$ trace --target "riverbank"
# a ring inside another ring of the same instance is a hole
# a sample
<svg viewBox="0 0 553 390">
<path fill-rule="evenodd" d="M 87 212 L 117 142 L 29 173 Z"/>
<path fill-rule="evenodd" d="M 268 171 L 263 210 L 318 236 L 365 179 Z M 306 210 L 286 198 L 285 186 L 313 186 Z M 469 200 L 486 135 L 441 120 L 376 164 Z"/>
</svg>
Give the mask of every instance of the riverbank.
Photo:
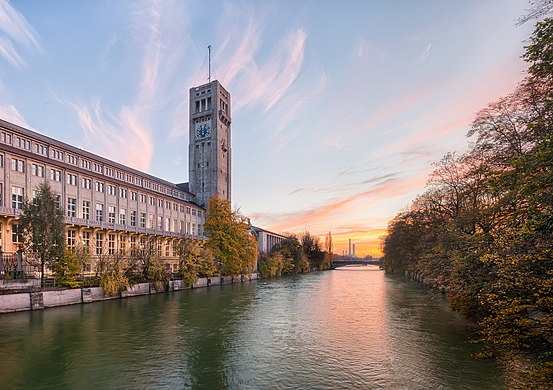
<svg viewBox="0 0 553 390">
<path fill-rule="evenodd" d="M 20 311 L 39 310 L 54 307 L 78 304 L 82 304 L 106 300 L 121 299 L 138 296 L 170 292 L 194 288 L 201 288 L 219 285 L 237 283 L 243 283 L 258 279 L 258 274 L 254 273 L 250 275 L 242 275 L 238 277 L 226 276 L 206 278 L 201 278 L 191 285 L 187 285 L 181 280 L 170 281 L 163 290 L 156 290 L 154 283 L 139 283 L 129 287 L 126 290 L 114 295 L 105 295 L 103 287 L 85 287 L 72 289 L 46 290 L 23 292 L 0 295 L 0 314 Z M 29 285 L 29 282 L 25 282 L 24 285 Z"/>
</svg>

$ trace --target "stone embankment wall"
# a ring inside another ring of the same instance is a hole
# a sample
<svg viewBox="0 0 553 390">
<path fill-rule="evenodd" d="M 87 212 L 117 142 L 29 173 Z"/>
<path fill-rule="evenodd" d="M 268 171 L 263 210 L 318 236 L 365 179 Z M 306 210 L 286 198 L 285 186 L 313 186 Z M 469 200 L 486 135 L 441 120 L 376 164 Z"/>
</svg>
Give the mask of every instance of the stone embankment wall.
<svg viewBox="0 0 553 390">
<path fill-rule="evenodd" d="M 131 297 L 166 292 L 164 291 L 156 291 L 153 283 L 139 283 L 127 288 L 127 289 L 119 294 L 107 297 L 104 293 L 103 288 L 99 287 L 86 287 L 74 289 L 42 291 L 6 294 L 0 296 L 0 313 L 5 313 L 18 311 L 39 310 L 46 308 L 60 306 L 93 302 L 105 300 Z M 176 291 L 193 288 L 199 288 L 225 284 L 247 282 L 258 279 L 258 274 L 255 273 L 251 275 L 243 275 L 237 278 L 228 276 L 207 278 L 198 279 L 192 286 L 185 285 L 182 280 L 170 281 L 168 287 L 168 291 Z M 25 287 L 17 287 L 13 290 L 29 289 L 30 285 L 26 284 Z M 39 288 L 34 283 L 32 287 Z"/>
</svg>

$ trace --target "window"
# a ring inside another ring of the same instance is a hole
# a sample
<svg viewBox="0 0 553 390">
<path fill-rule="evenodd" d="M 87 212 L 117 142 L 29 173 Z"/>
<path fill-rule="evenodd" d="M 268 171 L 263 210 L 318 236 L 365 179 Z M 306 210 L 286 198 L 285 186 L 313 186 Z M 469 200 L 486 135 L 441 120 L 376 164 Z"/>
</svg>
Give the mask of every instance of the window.
<svg viewBox="0 0 553 390">
<path fill-rule="evenodd" d="M 108 209 L 108 223 L 115 223 L 115 206 L 109 206 Z"/>
<path fill-rule="evenodd" d="M 126 225 L 126 209 L 122 208 L 120 209 L 119 218 L 119 224 Z"/>
<path fill-rule="evenodd" d="M 126 235 L 122 234 L 119 237 L 119 249 L 121 254 L 124 254 L 126 251 Z"/>
<path fill-rule="evenodd" d="M 103 233 L 99 232 L 97 233 L 96 234 L 96 255 L 101 255 L 103 252 L 103 240 L 104 236 Z"/>
<path fill-rule="evenodd" d="M 61 182 L 61 171 L 55 169 L 51 169 L 50 175 L 50 179 L 53 181 Z"/>
<path fill-rule="evenodd" d="M 43 166 L 36 164 L 32 164 L 31 167 L 31 173 L 33 176 L 44 177 L 44 170 L 45 170 Z"/>
<path fill-rule="evenodd" d="M 0 141 L 7 144 L 12 144 L 12 135 L 8 133 L 2 132 L 0 136 Z"/>
<path fill-rule="evenodd" d="M 140 202 L 142 203 L 146 203 L 146 197 L 147 199 L 146 195 L 142 194 L 140 194 Z"/>
<path fill-rule="evenodd" d="M 96 182 L 95 185 L 96 183 L 96 191 L 99 192 L 103 193 L 104 191 L 104 183 L 100 182 Z"/>
<path fill-rule="evenodd" d="M 155 215 L 151 214 L 149 216 L 149 227 L 150 229 L 154 229 L 154 216 Z"/>
<path fill-rule="evenodd" d="M 130 242 L 131 256 L 135 256 L 137 255 L 136 246 L 136 236 L 131 236 L 130 238 Z"/>
<path fill-rule="evenodd" d="M 67 203 L 67 216 L 70 217 L 76 217 L 76 207 L 77 199 L 73 198 L 68 198 Z"/>
<path fill-rule="evenodd" d="M 90 237 L 91 233 L 88 231 L 84 231 L 82 234 L 83 246 L 85 253 L 89 253 L 90 249 Z"/>
<path fill-rule="evenodd" d="M 108 185 L 108 194 L 111 195 L 115 196 L 116 194 L 116 187 L 112 185 Z"/>
<path fill-rule="evenodd" d="M 153 197 L 149 197 L 149 205 L 155 206 L 155 198 Z"/>
<path fill-rule="evenodd" d="M 90 201 L 83 201 L 82 204 L 82 217 L 87 220 L 90 219 Z"/>
<path fill-rule="evenodd" d="M 96 204 L 96 221 L 101 222 L 103 221 L 103 204 Z"/>
<path fill-rule="evenodd" d="M 196 224 L 193 223 L 192 226 L 192 230 L 191 234 L 194 235 L 195 235 L 195 230 Z"/>
<path fill-rule="evenodd" d="M 172 244 L 173 248 L 172 249 L 174 258 L 180 256 L 179 244 L 177 240 L 174 240 Z"/>
<path fill-rule="evenodd" d="M 54 201 L 56 208 L 60 209 L 60 211 L 62 206 L 61 199 L 61 195 L 57 194 L 58 195 L 54 195 Z"/>
<path fill-rule="evenodd" d="M 186 207 L 186 213 L 189 214 L 191 213 L 191 208 L 190 207 Z"/>
<path fill-rule="evenodd" d="M 17 209 L 23 209 L 24 197 L 24 189 L 20 187 L 12 187 L 12 208 Z"/>
<path fill-rule="evenodd" d="M 131 191 L 131 200 L 133 201 L 137 201 L 137 194 L 138 196 L 137 192 Z"/>
<path fill-rule="evenodd" d="M 190 234 L 190 222 L 187 222 L 186 225 L 186 234 Z"/>
<path fill-rule="evenodd" d="M 127 196 L 127 191 L 129 190 L 120 188 L 120 196 L 121 198 L 125 198 L 126 200 Z"/>
<path fill-rule="evenodd" d="M 91 179 L 85 178 L 83 178 L 82 181 L 82 187 L 86 189 L 91 189 Z"/>
<path fill-rule="evenodd" d="M 130 216 L 130 226 L 135 227 L 136 225 L 136 223 L 137 211 L 133 210 L 132 209 Z"/>
<path fill-rule="evenodd" d="M 140 236 L 140 253 L 143 255 L 145 253 L 146 243 L 146 237 L 142 236 L 141 238 Z"/>
<path fill-rule="evenodd" d="M 25 172 L 25 163 L 23 160 L 13 159 L 12 160 L 12 170 L 15 171 L 23 173 Z"/>
<path fill-rule="evenodd" d="M 76 230 L 70 229 L 68 229 L 67 232 L 67 246 L 69 250 L 74 250 L 76 242 Z"/>
<path fill-rule="evenodd" d="M 53 158 L 59 160 L 63 160 L 63 152 L 59 151 L 60 150 L 51 149 L 51 158 Z"/>
<path fill-rule="evenodd" d="M 159 208 L 163 207 L 163 201 L 162 199 L 158 199 L 158 207 L 161 207 Z"/>
<path fill-rule="evenodd" d="M 169 257 L 170 253 L 169 252 L 169 244 L 168 240 L 165 240 L 165 256 L 168 257 Z"/>
<path fill-rule="evenodd" d="M 182 233 L 180 234 L 184 233 L 184 222 L 182 221 L 180 221 L 179 226 L 179 233 Z"/>
<path fill-rule="evenodd" d="M 161 239 L 158 239 L 157 242 L 157 253 L 158 257 L 161 257 L 162 255 L 162 243 Z"/>
<path fill-rule="evenodd" d="M 38 154 L 42 154 L 44 156 L 48 156 L 48 149 L 46 149 L 46 146 L 39 144 L 35 144 L 35 150 Z"/>
<path fill-rule="evenodd" d="M 78 160 L 76 156 L 68 154 L 67 157 L 67 162 L 70 164 L 77 165 L 77 162 Z"/>
<path fill-rule="evenodd" d="M 87 160 L 81 159 L 81 167 L 89 170 L 91 169 L 91 162 Z"/>
<path fill-rule="evenodd" d="M 23 226 L 19 224 L 15 223 L 12 223 L 12 243 L 17 244 L 22 244 L 23 242 Z"/>
<path fill-rule="evenodd" d="M 68 185 L 71 185 L 76 186 L 77 184 L 77 175 L 72 174 L 68 173 L 66 176 L 66 180 Z M 83 188 L 86 188 L 84 182 L 84 180 L 88 180 L 91 181 L 88 179 L 83 179 Z"/>
<path fill-rule="evenodd" d="M 31 150 L 31 142 L 28 140 L 18 137 L 17 138 L 16 145 L 21 148 L 28 150 Z"/>
<path fill-rule="evenodd" d="M 116 235 L 111 233 L 108 236 L 108 254 L 110 255 L 114 255 L 115 253 L 115 243 Z"/>
<path fill-rule="evenodd" d="M 167 217 L 165 223 L 165 231 L 170 231 L 170 218 Z"/>
<path fill-rule="evenodd" d="M 146 228 L 146 213 L 141 213 L 140 216 L 140 227 L 142 228 Z"/>
<path fill-rule="evenodd" d="M 157 228 L 158 230 L 162 230 L 163 226 L 163 223 L 162 216 L 158 216 L 157 221 Z"/>
</svg>

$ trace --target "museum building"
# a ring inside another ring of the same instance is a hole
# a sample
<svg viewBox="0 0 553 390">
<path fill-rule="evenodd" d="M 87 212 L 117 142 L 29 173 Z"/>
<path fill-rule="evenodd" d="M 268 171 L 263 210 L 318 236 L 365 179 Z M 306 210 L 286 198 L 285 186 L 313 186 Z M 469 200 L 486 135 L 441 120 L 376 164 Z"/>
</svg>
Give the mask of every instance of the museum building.
<svg viewBox="0 0 553 390">
<path fill-rule="evenodd" d="M 0 245 L 4 253 L 16 252 L 23 244 L 22 228 L 19 222 L 25 199 L 32 199 L 40 183 L 47 181 L 56 194 L 60 207 L 64 210 L 67 248 L 81 246 L 91 254 L 92 261 L 99 256 L 121 254 L 132 257 L 147 251 L 155 252 L 163 261 L 166 268 L 175 271 L 178 265 L 179 249 L 185 238 L 204 239 L 204 226 L 208 199 L 217 194 L 222 199 L 231 199 L 231 109 L 230 94 L 215 80 L 190 89 L 189 130 L 189 182 L 177 184 L 169 182 L 0 119 Z M 94 264 L 86 264 L 85 271 L 94 271 Z"/>
</svg>

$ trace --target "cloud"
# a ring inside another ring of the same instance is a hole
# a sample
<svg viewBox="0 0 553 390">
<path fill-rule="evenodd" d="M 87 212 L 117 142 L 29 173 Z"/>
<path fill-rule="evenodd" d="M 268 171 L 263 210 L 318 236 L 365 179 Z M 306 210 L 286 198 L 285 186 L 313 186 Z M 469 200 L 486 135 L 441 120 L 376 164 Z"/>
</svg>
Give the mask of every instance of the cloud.
<svg viewBox="0 0 553 390">
<path fill-rule="evenodd" d="M 111 114 L 111 110 L 104 110 L 101 100 L 97 99 L 88 104 L 69 103 L 74 109 L 87 138 L 89 147 L 104 156 L 144 171 L 149 171 L 154 149 L 152 117 L 175 96 L 175 75 L 182 63 L 187 42 L 187 37 L 184 32 L 183 24 L 186 20 L 183 9 L 177 4 L 167 1 L 159 2 L 155 1 L 140 6 L 132 16 L 130 33 L 141 60 L 139 77 L 136 81 L 138 88 L 135 95 L 129 103 L 121 105 L 116 115 Z M 112 36 L 101 57 L 102 62 L 112 46 L 117 42 L 118 38 Z M 183 93 L 183 90 L 176 89 L 177 93 Z"/>
<path fill-rule="evenodd" d="M 298 231 L 309 230 L 313 228 L 319 229 L 324 226 L 326 231 L 333 226 L 333 220 L 337 220 L 347 212 L 354 212 L 360 201 L 364 208 L 379 201 L 388 200 L 402 196 L 410 191 L 414 188 L 422 188 L 426 181 L 426 177 L 412 177 L 408 179 L 387 179 L 370 189 L 357 192 L 345 197 L 335 199 L 325 204 L 317 206 L 307 210 L 285 214 L 264 214 L 260 213 L 256 214 L 252 214 L 252 219 L 258 219 L 262 221 L 263 226 L 267 226 L 269 230 L 278 231 Z"/>
<path fill-rule="evenodd" d="M 424 51 L 422 52 L 414 63 L 414 65 L 418 65 L 423 63 L 427 58 L 430 53 L 432 46 L 432 45 L 433 44 L 429 43 Z"/>
<path fill-rule="evenodd" d="M 288 32 L 271 52 L 267 60 L 262 63 L 254 57 L 260 39 L 258 29 L 251 20 L 250 20 L 234 56 L 224 62 L 230 64 L 228 69 L 222 76 L 222 81 L 232 89 L 237 97 L 234 102 L 234 108 L 235 112 L 247 107 L 258 105 L 266 112 L 274 106 L 285 94 L 297 78 L 302 68 L 305 44 L 307 33 L 301 28 Z M 218 63 L 222 60 L 217 58 Z M 240 54 L 239 58 L 236 54 Z"/>
<path fill-rule="evenodd" d="M 88 106 L 75 104 L 71 104 L 84 131 L 87 139 L 87 143 L 96 153 L 143 171 L 148 171 L 149 163 L 153 154 L 153 147 L 149 136 L 150 130 L 144 126 L 139 114 L 131 107 L 123 107 L 117 116 L 103 113 L 100 101 L 96 101 L 92 106 L 92 111 Z"/>
<path fill-rule="evenodd" d="M 19 112 L 14 105 L 0 105 L 0 118 L 17 125 L 36 131 L 25 119 Z"/>
<path fill-rule="evenodd" d="M 21 70 L 26 64 L 17 47 L 20 44 L 30 51 L 40 50 L 40 46 L 36 37 L 36 34 L 34 30 L 20 13 L 12 7 L 8 1 L 0 1 L 0 56 L 13 66 Z"/>
</svg>

